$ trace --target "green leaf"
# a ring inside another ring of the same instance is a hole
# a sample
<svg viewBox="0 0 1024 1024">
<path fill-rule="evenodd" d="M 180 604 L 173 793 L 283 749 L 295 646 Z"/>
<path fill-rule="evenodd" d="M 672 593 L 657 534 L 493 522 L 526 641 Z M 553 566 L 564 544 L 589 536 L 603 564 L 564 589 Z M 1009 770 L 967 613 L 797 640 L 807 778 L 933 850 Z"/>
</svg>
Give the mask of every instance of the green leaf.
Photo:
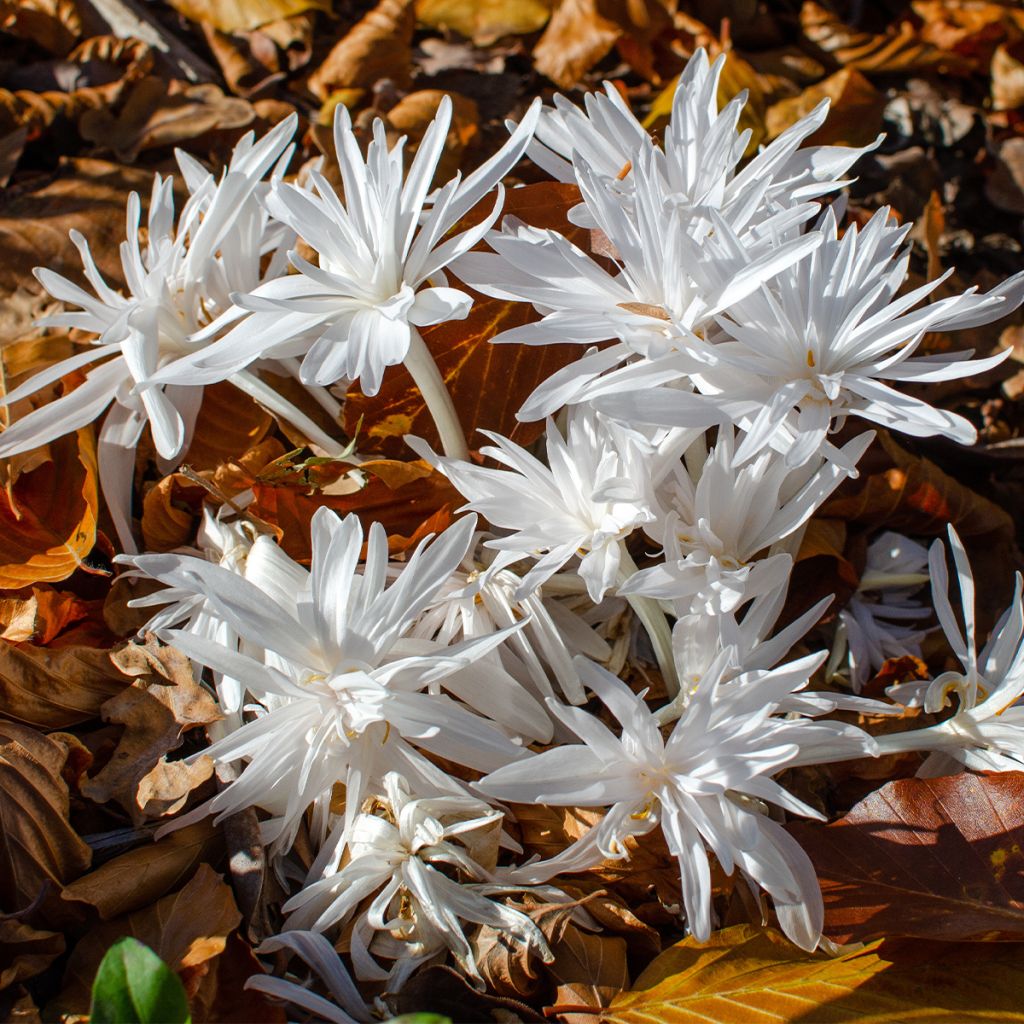
<svg viewBox="0 0 1024 1024">
<path fill-rule="evenodd" d="M 190 1024 L 191 1020 L 187 997 L 179 979 L 153 951 L 135 939 L 127 936 L 111 946 L 102 960 L 93 985 L 89 1024 Z"/>
</svg>

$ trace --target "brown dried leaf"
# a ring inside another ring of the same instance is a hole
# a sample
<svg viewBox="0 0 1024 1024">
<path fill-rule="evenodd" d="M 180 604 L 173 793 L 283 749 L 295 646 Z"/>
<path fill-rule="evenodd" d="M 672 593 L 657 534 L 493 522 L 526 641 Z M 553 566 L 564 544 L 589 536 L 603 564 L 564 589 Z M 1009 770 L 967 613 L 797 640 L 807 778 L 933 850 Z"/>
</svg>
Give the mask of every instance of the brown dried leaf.
<svg viewBox="0 0 1024 1024">
<path fill-rule="evenodd" d="M 69 790 L 61 775 L 66 759 L 65 748 L 28 726 L 0 721 L 0 911 L 15 912 L 31 905 L 48 881 L 59 887 L 87 870 L 91 860 L 91 852 L 69 823 Z"/>
<path fill-rule="evenodd" d="M 873 141 L 881 130 L 882 116 L 887 100 L 886 96 L 878 90 L 854 66 L 847 66 L 820 82 L 804 89 L 798 96 L 783 99 L 769 107 L 766 114 L 767 138 L 772 139 L 812 111 L 822 99 L 828 98 L 831 102 L 829 119 L 808 139 L 808 145 L 830 145 L 863 146 Z"/>
<path fill-rule="evenodd" d="M 21 38 L 30 40 L 54 55 L 61 56 L 68 54 L 82 34 L 83 28 L 81 15 L 75 0 L 0 0 L 0 30 Z"/>
<path fill-rule="evenodd" d="M 982 71 L 989 62 L 996 46 L 1009 38 L 1019 38 L 1024 28 L 1024 11 L 1003 4 L 987 2 L 983 0 L 913 0 L 911 7 L 921 22 L 919 33 L 922 40 L 934 45 L 937 49 L 956 53 L 972 61 L 978 71 Z"/>
<path fill-rule="evenodd" d="M 539 30 L 549 21 L 554 0 L 416 0 L 415 9 L 417 20 L 420 24 L 433 28 L 456 32 L 484 48 L 505 36 L 529 34 Z"/>
<path fill-rule="evenodd" d="M 265 24 L 310 10 L 331 12 L 332 0 L 167 0 L 179 13 L 192 20 L 211 25 L 218 30 L 227 33 L 253 30 Z"/>
<path fill-rule="evenodd" d="M 65 728 L 96 718 L 104 702 L 125 689 L 129 682 L 112 664 L 107 650 L 89 646 L 71 645 L 57 649 L 38 647 L 27 643 L 15 644 L 0 642 L 0 716 L 48 730 Z"/>
<path fill-rule="evenodd" d="M 16 983 L 33 977 L 45 970 L 65 949 L 64 937 L 60 933 L 35 929 L 22 922 L 7 918 L 0 918 L 0 992 Z"/>
<path fill-rule="evenodd" d="M 1004 44 L 996 48 L 991 61 L 991 91 L 993 106 L 996 110 L 1012 110 L 1024 107 L 1024 41 L 1019 41 L 1013 44 Z"/>
<path fill-rule="evenodd" d="M 148 946 L 174 970 L 182 974 L 187 991 L 197 989 L 212 960 L 223 954 L 229 934 L 238 926 L 240 919 L 230 888 L 208 864 L 202 863 L 190 881 L 179 891 L 133 913 L 98 924 L 79 941 L 69 958 L 61 993 L 47 1008 L 51 1014 L 88 1012 L 91 985 L 100 962 L 109 947 L 121 937 L 131 936 Z"/>
<path fill-rule="evenodd" d="M 839 65 L 869 73 L 930 72 L 968 74 L 972 71 L 971 62 L 960 56 L 940 49 L 924 41 L 911 23 L 905 20 L 881 35 L 862 31 L 843 22 L 836 14 L 812 0 L 805 0 L 800 10 L 800 26 L 805 38 Z"/>
<path fill-rule="evenodd" d="M 65 887 L 61 895 L 64 900 L 84 903 L 94 907 L 103 921 L 145 908 L 188 879 L 200 863 L 215 859 L 222 847 L 222 840 L 217 828 L 207 819 L 174 832 L 155 843 L 131 850 L 109 861 Z"/>
<path fill-rule="evenodd" d="M 1024 931 L 1024 772 L 974 775 L 966 772 L 951 777 L 892 781 L 856 805 L 846 816 L 829 825 L 796 821 L 787 827 L 812 859 L 821 884 L 826 910 L 825 933 L 838 943 L 865 942 L 877 937 L 905 936 L 948 941 L 1019 940 Z"/>
<path fill-rule="evenodd" d="M 415 91 L 406 96 L 386 113 L 386 122 L 399 134 L 408 136 L 410 145 L 409 154 L 414 153 L 426 130 L 433 120 L 443 97 L 448 96 L 452 103 L 452 123 L 447 136 L 444 151 L 435 173 L 435 182 L 441 182 L 451 179 L 459 169 L 466 149 L 474 144 L 479 132 L 479 109 L 474 101 L 458 93 L 431 89 Z"/>
<path fill-rule="evenodd" d="M 206 490 L 180 473 L 173 473 L 154 484 L 144 495 L 141 528 L 146 551 L 167 552 L 188 545 L 194 536 Z"/>
<path fill-rule="evenodd" d="M 144 644 L 129 644 L 112 654 L 111 659 L 124 674 L 137 679 L 132 685 L 104 703 L 100 711 L 104 720 L 126 726 L 114 755 L 101 771 L 81 785 L 82 794 L 99 803 L 115 799 L 129 812 L 136 823 L 181 809 L 190 791 L 212 775 L 212 762 L 204 757 L 188 766 L 182 762 L 168 762 L 164 756 L 179 745 L 184 731 L 209 724 L 221 718 L 214 699 L 195 681 L 190 660 L 175 649 L 161 646 L 154 636 L 147 634 Z"/>
<path fill-rule="evenodd" d="M 399 89 L 411 85 L 412 41 L 415 19 L 412 0 L 380 0 L 333 48 L 321 66 L 309 78 L 308 87 L 320 100 L 325 100 L 336 90 L 350 88 L 369 88 L 380 78 L 389 78 Z"/>
<path fill-rule="evenodd" d="M 33 586 L 29 591 L 19 590 L 0 595 L 0 624 L 3 628 L 0 638 L 9 642 L 19 643 L 28 641 L 44 646 L 48 644 L 66 627 L 90 614 L 90 607 L 73 593 L 58 591 L 45 585 Z"/>
</svg>

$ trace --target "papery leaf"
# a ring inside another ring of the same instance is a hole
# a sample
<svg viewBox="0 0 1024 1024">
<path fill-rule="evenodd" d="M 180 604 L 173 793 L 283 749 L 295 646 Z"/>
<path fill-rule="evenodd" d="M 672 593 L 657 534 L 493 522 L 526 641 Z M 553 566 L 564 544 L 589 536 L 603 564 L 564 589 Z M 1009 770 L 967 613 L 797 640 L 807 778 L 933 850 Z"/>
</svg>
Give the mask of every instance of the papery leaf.
<svg viewBox="0 0 1024 1024">
<path fill-rule="evenodd" d="M 332 49 L 320 67 L 309 77 L 308 88 L 321 100 L 327 99 L 334 90 L 371 87 L 379 78 L 389 78 L 399 87 L 407 87 L 411 83 L 412 39 L 415 23 L 412 0 L 382 0 L 362 17 Z"/>
<path fill-rule="evenodd" d="M 249 31 L 267 23 L 290 17 L 308 10 L 331 11 L 333 0 L 167 0 L 173 8 L 189 19 L 210 25 L 222 32 L 228 33 Z"/>
<path fill-rule="evenodd" d="M 59 887 L 83 873 L 91 862 L 91 852 L 69 823 L 69 789 L 61 774 L 67 758 L 62 746 L 25 725 L 0 721 L 0 911 L 20 911 L 34 902 L 47 882 Z"/>
<path fill-rule="evenodd" d="M 101 919 L 106 920 L 144 909 L 188 879 L 202 861 L 216 860 L 224 844 L 218 830 L 207 819 L 176 831 L 156 842 L 133 849 L 110 860 L 64 887 L 61 895 L 64 900 L 87 904 L 95 908 Z"/>
<path fill-rule="evenodd" d="M 969 773 L 934 779 L 904 779 L 891 782 L 861 801 L 846 816 L 829 825 L 797 821 L 787 826 L 815 864 L 825 901 L 827 936 L 840 943 L 860 942 L 883 936 L 909 936 L 941 940 L 1018 939 L 1024 934 L 1024 772 L 976 775 Z"/>
<path fill-rule="evenodd" d="M 616 998 L 600 1019 L 607 1024 L 742 1024 L 754 1020 L 768 1024 L 837 1024 L 853 1021 L 863 1024 L 901 1024 L 909 1020 L 931 1024 L 958 1024 L 966 1020 L 1001 1024 L 1024 1021 L 1019 996 L 1024 979 L 1020 945 L 984 947 L 937 943 L 878 944 L 834 957 L 802 951 L 775 931 L 741 924 L 713 934 L 705 945 L 688 938 L 657 957 L 637 980 L 633 990 Z"/>
<path fill-rule="evenodd" d="M 550 18 L 554 0 L 416 0 L 415 10 L 418 23 L 429 27 L 454 31 L 471 40 L 478 46 L 486 46 L 505 36 L 529 34 L 542 28 Z"/>
<path fill-rule="evenodd" d="M 0 917 L 0 992 L 17 983 L 36 976 L 48 967 L 65 950 L 65 940 L 61 933 L 36 929 L 25 923 L 11 918 Z"/>
<path fill-rule="evenodd" d="M 529 303 L 514 303 L 482 296 L 474 294 L 474 304 L 468 318 L 422 329 L 422 333 L 451 394 L 471 449 L 484 442 L 477 430 L 490 429 L 527 445 L 543 431 L 542 422 L 520 423 L 514 416 L 530 393 L 549 376 L 583 354 L 582 346 L 565 344 L 534 347 L 512 344 L 490 344 L 497 333 L 540 319 Z M 440 445 L 436 430 L 417 388 L 403 366 L 389 367 L 377 396 L 367 399 L 355 385 L 348 393 L 343 414 L 346 433 L 355 434 L 362 418 L 361 451 L 377 451 L 393 458 L 409 455 L 402 438 L 407 432 L 423 437 L 435 447 Z M 577 186 L 546 182 L 508 191 L 503 214 L 517 216 L 532 226 L 559 230 L 586 251 L 590 233 L 567 222 L 567 212 L 581 202 Z M 461 229 L 481 219 L 485 212 L 478 207 L 457 229 Z M 453 279 L 455 287 L 467 287 Z M 488 210 L 493 201 L 484 200 Z"/>
<path fill-rule="evenodd" d="M 213 470 L 226 461 L 260 443 L 268 433 L 274 421 L 272 416 L 256 403 L 251 397 L 226 381 L 212 384 L 204 388 L 202 404 L 196 420 L 192 441 L 181 462 L 195 470 Z"/>
<path fill-rule="evenodd" d="M 0 0 L 0 30 L 20 38 L 30 40 L 50 53 L 63 57 L 70 51 L 83 32 L 82 15 L 74 0 Z"/>
<path fill-rule="evenodd" d="M 210 866 L 204 863 L 200 865 L 193 878 L 180 890 L 141 910 L 99 924 L 81 939 L 72 952 L 65 972 L 62 990 L 48 1009 L 54 1013 L 83 1013 L 89 1005 L 90 989 L 105 950 L 120 937 L 130 936 L 148 946 L 174 971 L 182 975 L 188 989 L 191 983 L 198 986 L 202 975 L 225 950 L 229 934 L 237 927 L 241 917 L 235 905 L 230 888 Z"/>
<path fill-rule="evenodd" d="M 452 103 L 452 117 L 443 152 L 438 162 L 434 180 L 439 183 L 451 179 L 460 169 L 465 151 L 477 141 L 479 134 L 480 111 L 475 101 L 458 93 L 435 89 L 423 89 L 408 94 L 386 113 L 386 121 L 394 131 L 407 137 L 406 151 L 408 160 L 415 153 L 427 129 L 436 116 L 440 104 L 446 96 Z"/>
<path fill-rule="evenodd" d="M 162 646 L 149 634 L 145 645 L 129 644 L 113 653 L 112 660 L 121 671 L 137 681 L 101 706 L 103 720 L 126 726 L 117 747 L 106 766 L 82 784 L 82 793 L 100 804 L 115 798 L 138 824 L 147 817 L 159 817 L 181 808 L 193 788 L 212 776 L 213 764 L 205 755 L 194 762 L 168 762 L 164 756 L 179 745 L 184 731 L 212 723 L 221 717 L 213 697 L 195 681 L 190 660 L 173 648 Z"/>
<path fill-rule="evenodd" d="M 27 589 L 9 591 L 0 598 L 0 623 L 3 627 L 0 639 L 17 643 L 29 641 L 45 646 L 68 626 L 88 616 L 91 611 L 89 604 L 81 600 L 76 594 L 56 590 L 44 584 Z"/>
<path fill-rule="evenodd" d="M 868 79 L 854 67 L 844 67 L 824 80 L 806 88 L 799 95 L 780 100 L 769 108 L 766 115 L 767 138 L 774 138 L 809 113 L 825 98 L 830 99 L 830 116 L 822 126 L 807 139 L 806 145 L 828 145 L 865 146 L 875 139 L 882 127 L 882 117 L 887 101 L 886 95 L 874 87 Z"/>
<path fill-rule="evenodd" d="M 191 545 L 200 518 L 202 505 L 207 492 L 201 485 L 190 480 L 181 473 L 173 473 L 156 482 L 145 494 L 140 523 L 146 552 L 166 552 Z"/>
<path fill-rule="evenodd" d="M 1024 38 L 1012 44 L 1000 45 L 994 53 L 991 65 L 991 90 L 993 105 L 996 110 L 1012 110 L 1024 107 Z"/>
<path fill-rule="evenodd" d="M 188 1000 L 181 982 L 154 952 L 134 938 L 127 937 L 115 943 L 104 956 L 94 981 L 89 1017 L 92 1024 L 191 1024 Z"/>
<path fill-rule="evenodd" d="M 84 565 L 84 560 L 96 544 L 98 504 L 96 445 L 91 428 L 85 428 L 50 443 L 50 459 L 31 471 L 20 475 L 13 486 L 0 490 L 0 588 L 17 588 L 40 582 L 51 582 L 65 579 Z"/>
</svg>

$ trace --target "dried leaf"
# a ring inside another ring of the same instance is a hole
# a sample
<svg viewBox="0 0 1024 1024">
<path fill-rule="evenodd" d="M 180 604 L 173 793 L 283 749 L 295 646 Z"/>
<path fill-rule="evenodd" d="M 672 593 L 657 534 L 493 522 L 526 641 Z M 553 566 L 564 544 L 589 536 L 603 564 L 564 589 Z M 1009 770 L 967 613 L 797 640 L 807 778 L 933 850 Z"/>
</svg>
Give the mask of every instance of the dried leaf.
<svg viewBox="0 0 1024 1024">
<path fill-rule="evenodd" d="M 222 847 L 221 837 L 210 821 L 206 820 L 173 832 L 156 843 L 131 850 L 109 861 L 65 887 L 61 895 L 64 900 L 88 904 L 96 910 L 103 921 L 145 908 L 187 880 L 201 862 L 215 859 Z"/>
<path fill-rule="evenodd" d="M 803 90 L 798 96 L 783 99 L 769 107 L 766 114 L 767 138 L 773 139 L 808 114 L 826 97 L 830 100 L 830 118 L 808 140 L 808 145 L 829 145 L 864 146 L 873 141 L 881 129 L 883 112 L 887 102 L 886 96 L 878 90 L 854 66 L 846 66 L 822 81 Z"/>
<path fill-rule="evenodd" d="M 165 755 L 179 745 L 185 730 L 207 725 L 221 718 L 214 699 L 194 679 L 190 660 L 173 648 L 164 647 L 150 634 L 144 644 L 129 644 L 110 655 L 113 662 L 126 675 L 138 678 L 132 685 L 104 703 L 100 711 L 104 720 L 126 726 L 113 756 L 101 771 L 81 785 L 82 794 L 99 803 L 115 799 L 129 812 L 136 823 L 181 809 L 191 789 L 212 776 L 212 761 L 204 757 L 191 764 L 167 761 Z"/>
<path fill-rule="evenodd" d="M 65 949 L 64 937 L 60 933 L 35 929 L 27 924 L 8 918 L 0 918 L 0 992 L 16 983 L 33 977 L 45 970 Z"/>
<path fill-rule="evenodd" d="M 457 32 L 482 48 L 505 36 L 530 34 L 542 28 L 550 18 L 554 0 L 416 0 L 415 9 L 417 22 L 428 27 Z"/>
<path fill-rule="evenodd" d="M 996 110 L 1012 110 L 1024 107 L 1024 40 L 1014 44 L 1000 45 L 994 52 L 991 64 L 991 91 L 993 106 Z"/>
<path fill-rule="evenodd" d="M 69 823 L 69 792 L 61 774 L 66 760 L 65 748 L 27 726 L 0 721 L 0 911 L 14 912 L 31 905 L 47 882 L 60 886 L 86 871 L 91 861 L 91 852 Z"/>
<path fill-rule="evenodd" d="M 228 460 L 260 443 L 273 426 L 273 417 L 249 397 L 227 381 L 207 386 L 204 390 L 202 403 L 196 422 L 191 443 L 182 462 L 195 470 L 213 470 Z"/>
<path fill-rule="evenodd" d="M 862 31 L 844 23 L 839 17 L 813 0 L 805 0 L 800 10 L 800 25 L 805 38 L 842 67 L 855 68 L 866 73 L 929 72 L 969 74 L 972 69 L 970 61 L 956 54 L 941 50 L 924 41 L 910 22 L 905 21 L 881 35 Z"/>
<path fill-rule="evenodd" d="M 331 12 L 332 0 L 167 0 L 177 11 L 191 20 L 211 25 L 219 31 L 228 33 L 253 30 L 265 24 L 310 10 Z"/>
<path fill-rule="evenodd" d="M 47 645 L 66 627 L 90 615 L 90 607 L 73 593 L 58 591 L 45 585 L 34 586 L 29 590 L 12 591 L 0 597 L 0 623 L 3 627 L 0 639 L 15 643 L 30 641 L 43 646 Z"/>
<path fill-rule="evenodd" d="M 30 40 L 50 53 L 60 56 L 68 54 L 82 34 L 83 28 L 81 14 L 74 0 L 0 0 L 0 30 L 20 38 Z"/>
<path fill-rule="evenodd" d="M 1008 38 L 1018 37 L 1024 26 L 1024 11 L 984 0 L 913 0 L 911 7 L 921 21 L 920 38 L 941 50 L 952 52 L 971 60 L 977 70 L 983 70 L 990 60 L 996 46 Z"/>
<path fill-rule="evenodd" d="M 145 494 L 140 525 L 146 550 L 158 552 L 170 551 L 189 545 L 195 534 L 203 501 L 207 493 L 203 487 L 179 473 L 173 473 L 154 484 Z"/>
<path fill-rule="evenodd" d="M 431 89 L 418 91 L 408 94 L 386 113 L 386 121 L 397 133 L 408 136 L 410 145 L 409 154 L 414 153 L 425 132 L 434 118 L 443 97 L 448 96 L 452 103 L 452 123 L 447 136 L 444 150 L 435 173 L 435 182 L 442 182 L 451 179 L 460 168 L 465 150 L 473 144 L 479 133 L 479 109 L 474 101 L 460 94 Z"/>
<path fill-rule="evenodd" d="M 862 942 L 878 937 L 903 936 L 945 940 L 1018 939 L 1024 932 L 1024 773 L 966 774 L 934 779 L 906 779 L 890 782 L 858 804 L 840 820 L 826 826 L 796 821 L 788 827 L 815 864 L 826 905 L 826 935 L 839 943 Z"/>
<path fill-rule="evenodd" d="M 62 729 L 96 718 L 104 702 L 125 689 L 129 681 L 111 664 L 108 650 L 74 644 L 56 649 L 35 646 L 27 643 L 15 644 L 0 642 L 0 716 L 44 729 Z"/>
<path fill-rule="evenodd" d="M 183 977 L 187 991 L 195 992 L 213 960 L 223 953 L 229 935 L 241 920 L 229 887 L 208 864 L 202 863 L 192 878 L 181 890 L 129 915 L 102 922 L 91 930 L 78 942 L 69 959 L 60 995 L 48 1007 L 49 1013 L 85 1013 L 89 1008 L 91 984 L 103 955 L 112 943 L 123 936 L 132 936 L 150 948 Z"/>
<path fill-rule="evenodd" d="M 412 0 L 380 0 L 333 48 L 319 69 L 310 76 L 307 87 L 321 100 L 325 100 L 336 90 L 350 88 L 368 88 L 381 78 L 391 79 L 397 87 L 408 87 L 411 83 L 412 41 L 415 19 Z"/>
<path fill-rule="evenodd" d="M 95 439 L 90 427 L 51 442 L 49 450 L 50 459 L 30 472 L 22 473 L 13 484 L 0 492 L 0 588 L 18 588 L 36 583 L 64 580 L 80 567 L 97 542 L 98 489 Z"/>
<path fill-rule="evenodd" d="M 530 444 L 543 431 L 543 423 L 520 423 L 514 416 L 533 389 L 560 368 L 582 355 L 582 346 L 565 344 L 536 347 L 517 345 L 493 345 L 490 341 L 496 334 L 539 318 L 528 303 L 513 303 L 476 295 L 469 318 L 422 329 L 422 334 L 447 385 L 472 448 L 481 442 L 477 429 L 494 430 L 522 444 Z M 417 434 L 436 447 L 439 443 L 436 429 L 408 372 L 401 366 L 390 367 L 376 396 L 368 399 L 355 386 L 347 393 L 344 414 L 344 429 L 354 435 L 361 419 L 360 448 L 364 451 L 377 451 L 395 459 L 409 454 L 402 438 L 407 433 Z M 587 248 L 589 233 L 568 223 L 566 213 L 580 202 L 577 186 L 546 183 L 510 190 L 506 198 L 504 214 L 517 216 L 535 227 L 560 230 L 583 249 Z"/>
<path fill-rule="evenodd" d="M 1024 978 L 1019 946 L 984 947 L 936 943 L 918 943 L 892 947 L 875 945 L 831 958 L 822 953 L 805 953 L 775 932 L 741 924 L 716 933 L 705 945 L 688 938 L 660 955 L 637 980 L 633 991 L 620 995 L 601 1018 L 607 1024 L 710 1024 L 743 1024 L 754 1019 L 765 1024 L 784 1024 L 856 1021 L 860 1024 L 901 1024 L 905 1021 L 958 1024 L 966 1020 L 999 1024 L 1024 1021 L 1019 995 Z"/>
</svg>

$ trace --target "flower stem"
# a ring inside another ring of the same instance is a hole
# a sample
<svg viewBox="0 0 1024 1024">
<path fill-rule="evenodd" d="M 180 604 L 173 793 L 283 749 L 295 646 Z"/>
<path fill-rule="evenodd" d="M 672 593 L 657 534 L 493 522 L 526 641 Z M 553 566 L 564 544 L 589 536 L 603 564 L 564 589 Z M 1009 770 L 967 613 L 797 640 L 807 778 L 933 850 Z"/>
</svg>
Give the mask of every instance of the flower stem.
<svg viewBox="0 0 1024 1024">
<path fill-rule="evenodd" d="M 464 431 L 450 394 L 431 354 L 418 330 L 412 326 L 410 346 L 404 362 L 406 367 L 420 391 L 437 429 L 445 455 L 451 458 L 469 460 L 469 454 Z"/>
<path fill-rule="evenodd" d="M 633 594 L 624 595 L 638 619 L 643 625 L 650 639 L 660 671 L 664 680 L 669 698 L 675 698 L 681 690 L 673 653 L 671 630 L 661 603 L 656 599 Z M 620 583 L 624 581 L 639 570 L 622 541 L 620 541 Z"/>
<path fill-rule="evenodd" d="M 249 371 L 240 371 L 230 377 L 230 382 L 249 395 L 272 413 L 290 424 L 310 441 L 325 451 L 328 456 L 339 458 L 350 458 L 344 445 L 324 432 L 320 427 L 301 411 L 253 373 Z"/>
</svg>

